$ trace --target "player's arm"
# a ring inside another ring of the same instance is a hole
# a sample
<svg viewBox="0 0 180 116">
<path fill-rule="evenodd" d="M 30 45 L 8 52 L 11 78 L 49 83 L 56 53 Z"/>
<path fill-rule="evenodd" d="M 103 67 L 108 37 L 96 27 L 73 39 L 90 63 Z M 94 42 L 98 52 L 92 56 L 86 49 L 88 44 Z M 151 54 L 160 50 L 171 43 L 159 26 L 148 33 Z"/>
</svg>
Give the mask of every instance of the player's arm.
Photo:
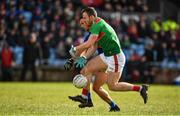
<svg viewBox="0 0 180 116">
<path fill-rule="evenodd" d="M 94 54 L 97 49 L 98 46 L 96 42 L 94 45 L 93 45 L 81 54 L 81 56 L 83 56 L 87 59 L 88 59 Z"/>
<path fill-rule="evenodd" d="M 86 59 L 90 58 L 95 52 L 97 48 L 97 43 L 95 44 L 89 48 L 83 51 L 80 56 L 85 58 Z M 68 59 L 64 65 L 65 70 L 69 71 L 73 66 L 75 59 L 76 58 L 71 57 L 73 58 Z"/>
<path fill-rule="evenodd" d="M 98 38 L 98 36 L 102 27 L 100 23 L 94 23 L 91 27 L 89 31 L 91 32 L 91 34 L 89 38 L 87 39 L 89 40 L 80 45 L 75 47 L 72 47 L 69 52 L 71 52 L 69 53 L 73 56 L 79 55 L 83 51 L 89 48 L 93 45 L 94 45 Z"/>
<path fill-rule="evenodd" d="M 84 42 L 86 43 L 80 44 L 80 45 L 75 47 L 76 51 L 76 54 L 77 56 L 85 50 L 90 48 L 90 47 L 94 45 L 98 37 L 98 35 L 92 34 L 91 34 L 88 40 L 89 41 Z"/>
<path fill-rule="evenodd" d="M 72 56 L 75 56 L 81 53 L 83 53 L 81 52 L 89 48 L 94 45 L 95 45 L 95 44 L 97 41 L 98 40 L 98 36 L 102 27 L 101 27 L 100 23 L 94 23 L 91 27 L 89 31 L 91 32 L 91 34 L 87 41 L 84 43 L 78 46 L 74 47 L 71 48 L 70 51 L 69 51 Z M 80 68 L 84 67 L 87 62 L 87 59 L 83 57 L 79 57 L 75 62 L 76 63 L 76 67 L 80 67 Z"/>
<path fill-rule="evenodd" d="M 93 43 L 95 44 L 93 45 L 89 48 L 88 47 L 87 51 L 80 55 L 82 56 L 78 58 L 75 62 L 75 67 L 80 69 L 84 67 L 87 62 L 87 59 L 91 57 L 95 52 L 97 48 L 97 43 Z"/>
</svg>

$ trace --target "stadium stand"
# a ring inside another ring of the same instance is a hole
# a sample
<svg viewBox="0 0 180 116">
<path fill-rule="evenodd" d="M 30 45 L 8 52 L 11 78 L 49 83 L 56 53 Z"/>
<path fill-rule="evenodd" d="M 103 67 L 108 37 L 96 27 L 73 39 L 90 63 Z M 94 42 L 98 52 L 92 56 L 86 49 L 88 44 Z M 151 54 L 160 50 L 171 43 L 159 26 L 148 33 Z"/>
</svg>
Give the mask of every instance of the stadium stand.
<svg viewBox="0 0 180 116">
<path fill-rule="evenodd" d="M 163 19 L 158 8 L 160 5 L 153 9 L 148 5 L 148 0 L 92 0 L 93 2 L 86 0 L 77 1 L 75 0 L 69 1 L 71 0 L 38 0 L 34 1 L 30 0 L 1 0 L 0 9 L 0 43 L 2 47 L 5 40 L 12 48 L 15 56 L 15 61 L 16 67 L 22 66 L 23 47 L 25 44 L 30 33 L 34 32 L 38 34 L 38 42 L 41 46 L 40 52 L 42 54 L 38 64 L 52 67 L 61 67 L 66 59 L 70 57 L 69 52 L 68 52 L 72 44 L 78 44 L 82 42 L 84 34 L 84 30 L 82 30 L 78 24 L 80 11 L 86 5 L 93 6 L 97 9 L 100 16 L 101 16 L 114 28 L 118 35 L 121 42 L 122 49 L 123 49 L 127 58 L 127 66 L 124 71 L 124 79 L 130 81 L 137 81 L 153 83 L 157 75 L 157 73 L 162 71 L 162 69 L 171 69 L 180 70 L 180 26 L 176 19 L 170 17 L 166 19 Z M 167 81 L 164 83 L 171 83 Z"/>
</svg>

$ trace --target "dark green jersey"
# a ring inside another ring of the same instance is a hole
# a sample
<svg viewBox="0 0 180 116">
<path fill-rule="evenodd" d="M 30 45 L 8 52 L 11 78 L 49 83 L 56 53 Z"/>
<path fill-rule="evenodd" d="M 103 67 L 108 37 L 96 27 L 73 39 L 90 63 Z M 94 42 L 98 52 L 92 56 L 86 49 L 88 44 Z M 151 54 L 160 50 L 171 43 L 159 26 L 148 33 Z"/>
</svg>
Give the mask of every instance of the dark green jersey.
<svg viewBox="0 0 180 116">
<path fill-rule="evenodd" d="M 91 34 L 95 34 L 98 35 L 98 40 L 97 38 L 98 46 L 100 46 L 102 48 L 105 55 L 106 56 L 111 56 L 115 54 L 119 54 L 121 52 L 121 48 L 119 40 L 113 28 L 102 19 L 101 18 L 97 18 L 96 21 L 97 22 L 94 22 L 90 28 L 90 30 Z"/>
</svg>

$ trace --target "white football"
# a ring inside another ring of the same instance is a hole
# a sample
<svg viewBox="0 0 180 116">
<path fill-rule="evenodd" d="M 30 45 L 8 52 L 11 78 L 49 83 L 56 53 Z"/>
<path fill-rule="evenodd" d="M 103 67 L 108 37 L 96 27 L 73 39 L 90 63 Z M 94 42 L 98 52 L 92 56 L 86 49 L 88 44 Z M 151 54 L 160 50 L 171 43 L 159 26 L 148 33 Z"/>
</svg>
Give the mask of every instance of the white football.
<svg viewBox="0 0 180 116">
<path fill-rule="evenodd" d="M 87 81 L 86 77 L 81 74 L 76 75 L 73 79 L 73 85 L 78 88 L 82 88 L 86 86 L 87 85 Z"/>
</svg>

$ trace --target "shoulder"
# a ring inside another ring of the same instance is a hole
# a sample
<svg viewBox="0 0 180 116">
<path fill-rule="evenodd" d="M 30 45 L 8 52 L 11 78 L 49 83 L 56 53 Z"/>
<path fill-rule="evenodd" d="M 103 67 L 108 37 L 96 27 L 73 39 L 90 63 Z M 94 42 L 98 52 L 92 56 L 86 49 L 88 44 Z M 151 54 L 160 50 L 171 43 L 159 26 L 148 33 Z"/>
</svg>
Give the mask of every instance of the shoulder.
<svg viewBox="0 0 180 116">
<path fill-rule="evenodd" d="M 92 25 L 90 29 L 90 30 L 94 28 L 100 27 L 103 21 L 103 19 L 99 17 L 98 16 Z"/>
<path fill-rule="evenodd" d="M 104 21 L 102 18 L 98 17 L 97 17 L 93 24 L 94 25 L 100 25 L 105 22 Z"/>
<path fill-rule="evenodd" d="M 95 21 L 95 25 L 96 24 L 103 20 L 102 18 L 98 17 L 97 17 Z"/>
</svg>

